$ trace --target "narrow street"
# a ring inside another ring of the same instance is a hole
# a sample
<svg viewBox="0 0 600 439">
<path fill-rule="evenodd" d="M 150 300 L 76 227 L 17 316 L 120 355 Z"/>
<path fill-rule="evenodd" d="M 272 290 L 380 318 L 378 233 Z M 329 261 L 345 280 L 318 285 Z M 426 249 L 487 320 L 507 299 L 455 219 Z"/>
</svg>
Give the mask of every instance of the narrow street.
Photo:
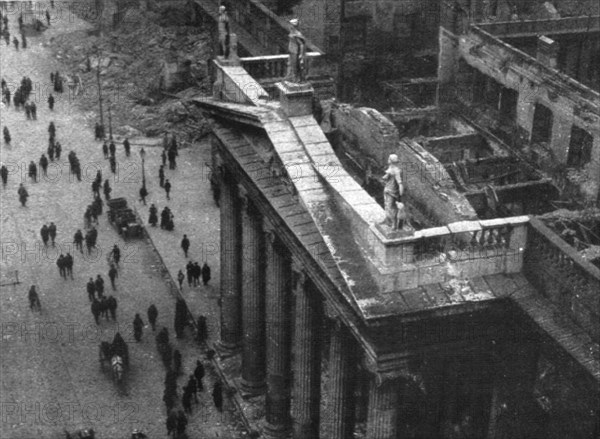
<svg viewBox="0 0 600 439">
<path fill-rule="evenodd" d="M 29 37 L 27 50 L 0 44 L 0 73 L 13 94 L 25 75 L 33 81 L 32 99 L 37 104 L 37 121 L 27 120 L 23 111 L 2 103 L 0 125 L 10 130 L 12 143 L 1 142 L 0 160 L 9 170 L 8 183 L 0 191 L 2 257 L 0 266 L 3 281 L 17 269 L 20 283 L 0 287 L 0 319 L 2 326 L 0 385 L 2 412 L 1 438 L 64 438 L 64 432 L 93 427 L 97 438 L 128 438 L 134 428 L 139 428 L 151 438 L 166 438 L 166 412 L 163 397 L 165 370 L 156 350 L 154 337 L 145 312 L 151 303 L 158 307 L 158 327 L 167 326 L 172 344 L 183 353 L 184 371 L 178 382 L 179 398 L 197 359 L 203 359 L 207 372 L 199 405 L 194 405 L 187 429 L 189 437 L 206 439 L 243 437 L 234 414 L 227 409 L 221 414 L 214 408 L 210 391 L 217 377 L 189 331 L 183 340 L 175 340 L 173 326 L 175 301 L 167 281 L 168 275 L 149 242 L 145 240 L 124 241 L 107 221 L 106 206 L 99 219 L 97 248 L 90 256 L 73 249 L 73 235 L 79 227 L 85 233 L 83 216 L 86 206 L 93 201 L 91 184 L 99 168 L 110 182 L 113 198 L 124 196 L 146 222 L 150 203 L 155 203 L 160 212 L 167 203 L 175 215 L 175 231 L 155 229 L 149 232 L 172 276 L 185 267 L 186 260 L 178 244 L 185 232 L 192 242 L 190 257 L 192 261 L 207 262 L 212 268 L 212 280 L 207 287 L 185 288 L 183 293 L 195 314 L 207 314 L 211 338 L 215 336 L 218 316 L 218 212 L 213 203 L 205 165 L 210 156 L 208 141 L 179 150 L 178 169 L 166 172 L 173 185 L 171 201 L 167 201 L 157 179 L 162 149 L 160 139 L 133 138 L 131 157 L 125 158 L 121 138 L 117 138 L 117 172 L 113 175 L 92 130 L 97 115 L 78 111 L 78 98 L 70 95 L 68 88 L 61 94 L 53 93 L 56 99 L 54 111 L 49 110 L 47 102 L 51 72 L 69 73 L 51 53 L 52 38 L 62 33 L 83 32 L 91 26 L 63 10 L 62 19 L 52 20 L 50 28 L 39 36 Z M 129 345 L 131 364 L 122 388 L 114 384 L 109 370 L 101 369 L 98 352 L 100 341 L 110 341 L 118 330 Z M 114 296 L 118 300 L 117 322 L 101 319 L 99 326 L 94 323 L 86 290 L 86 281 L 100 273 L 105 280 L 105 294 Z M 34 182 L 27 176 L 27 166 L 32 159 L 37 165 L 48 144 L 48 125 L 52 120 L 56 126 L 57 139 L 62 145 L 61 159 L 49 165 L 48 175 Z M 115 243 L 121 248 L 122 257 L 115 291 L 109 283 L 107 256 Z M 73 280 L 65 280 L 59 274 L 56 263 L 59 254 L 70 252 L 74 258 Z M 139 150 L 142 144 L 146 151 L 145 170 L 149 195 L 146 207 L 136 197 L 143 179 Z M 45 248 L 40 237 L 40 227 L 53 221 L 58 229 L 56 245 Z M 39 314 L 29 310 L 27 292 L 35 284 L 40 294 L 42 310 Z M 81 183 L 70 173 L 67 154 L 75 150 L 83 171 Z M 138 312 L 146 324 L 141 343 L 133 339 L 132 322 Z M 13 6 L 8 15 L 11 38 L 18 33 L 18 9 Z M 20 205 L 17 190 L 22 182 L 30 194 L 26 207 Z"/>
</svg>

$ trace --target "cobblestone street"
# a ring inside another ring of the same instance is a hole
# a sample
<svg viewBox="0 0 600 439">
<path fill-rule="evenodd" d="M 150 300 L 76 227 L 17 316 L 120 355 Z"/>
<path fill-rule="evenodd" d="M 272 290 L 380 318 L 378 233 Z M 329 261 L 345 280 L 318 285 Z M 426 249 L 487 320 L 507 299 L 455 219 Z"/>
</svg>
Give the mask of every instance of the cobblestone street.
<svg viewBox="0 0 600 439">
<path fill-rule="evenodd" d="M 132 138 L 132 157 L 125 158 L 121 138 L 117 138 L 117 172 L 113 175 L 92 132 L 96 114 L 82 114 L 78 109 L 78 97 L 70 96 L 67 87 L 62 94 L 53 93 L 56 99 L 54 111 L 48 110 L 47 99 L 51 87 L 50 72 L 64 70 L 59 61 L 51 55 L 52 38 L 62 33 L 87 31 L 89 25 L 70 14 L 63 13 L 42 35 L 28 38 L 28 47 L 17 51 L 13 45 L 0 45 L 1 74 L 14 94 L 23 76 L 29 76 L 34 84 L 32 94 L 37 106 L 37 121 L 27 120 L 23 111 L 16 111 L 13 105 L 1 107 L 1 128 L 8 127 L 13 142 L 1 144 L 1 160 L 9 169 L 8 184 L 1 189 L 2 281 L 17 269 L 20 283 L 0 287 L 0 319 L 2 323 L 2 348 L 0 368 L 2 416 L 1 438 L 63 438 L 63 431 L 93 427 L 97 438 L 128 438 L 133 428 L 139 428 L 151 438 L 166 437 L 163 396 L 165 369 L 157 353 L 152 329 L 146 325 L 141 343 L 133 340 L 132 321 L 137 312 L 148 326 L 146 310 L 153 302 L 159 310 L 158 327 L 167 326 L 173 346 L 183 353 L 184 373 L 179 379 L 179 396 L 198 359 L 203 359 L 207 370 L 199 405 L 194 405 L 187 429 L 189 437 L 206 439 L 243 437 L 238 419 L 230 410 L 220 413 L 214 408 L 210 392 L 217 375 L 189 331 L 183 340 L 175 340 L 173 326 L 175 303 L 170 281 L 187 262 L 179 245 L 184 232 L 191 240 L 190 259 L 201 264 L 205 261 L 213 268 L 210 285 L 190 289 L 185 283 L 183 294 L 195 316 L 205 314 L 209 319 L 210 338 L 218 338 L 219 212 L 213 202 L 205 163 L 210 160 L 209 143 L 205 142 L 180 148 L 177 169 L 165 171 L 173 186 L 170 202 L 159 185 L 157 176 L 162 146 L 160 139 Z M 171 232 L 158 229 L 148 231 L 170 274 L 166 270 L 148 240 L 123 240 L 107 221 L 106 208 L 99 218 L 97 250 L 86 256 L 72 248 L 73 235 L 78 228 L 84 229 L 83 213 L 92 199 L 91 184 L 98 168 L 110 182 L 113 198 L 124 197 L 146 222 L 150 204 L 154 202 L 160 211 L 168 204 L 174 214 L 175 230 Z M 129 345 L 131 364 L 122 389 L 114 383 L 108 370 L 102 371 L 97 352 L 101 341 L 111 341 L 117 330 Z M 85 286 L 88 279 L 99 274 L 106 280 L 106 292 L 118 300 L 117 322 L 101 320 L 99 327 L 94 322 Z M 57 127 L 57 139 L 62 145 L 62 158 L 49 166 L 47 175 L 35 183 L 26 176 L 29 161 L 38 162 L 48 145 L 48 125 L 52 120 Z M 122 260 L 115 292 L 110 289 L 107 256 L 115 242 L 122 249 Z M 61 279 L 56 264 L 57 255 L 68 252 L 74 256 L 73 280 Z M 44 248 L 39 232 L 42 225 L 52 222 L 58 226 L 56 246 Z M 139 149 L 143 145 L 146 151 L 145 170 L 149 194 L 146 207 L 137 198 L 143 177 Z M 70 151 L 75 151 L 82 165 L 83 177 L 81 183 L 70 174 L 67 156 Z M 32 284 L 39 288 L 42 310 L 40 314 L 30 311 L 26 294 Z M 11 35 L 18 35 L 18 8 L 8 15 Z M 20 205 L 17 192 L 22 182 L 30 194 L 26 207 Z"/>
</svg>

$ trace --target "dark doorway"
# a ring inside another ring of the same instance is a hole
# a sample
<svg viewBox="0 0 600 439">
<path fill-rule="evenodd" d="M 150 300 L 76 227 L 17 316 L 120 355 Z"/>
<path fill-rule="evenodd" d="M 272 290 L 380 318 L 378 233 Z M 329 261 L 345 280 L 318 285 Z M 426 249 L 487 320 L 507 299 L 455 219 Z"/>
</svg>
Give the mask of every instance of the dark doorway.
<svg viewBox="0 0 600 439">
<path fill-rule="evenodd" d="M 501 117 L 506 120 L 512 122 L 516 120 L 517 107 L 518 97 L 518 92 L 512 89 L 503 87 L 500 94 L 500 109 Z"/>
</svg>

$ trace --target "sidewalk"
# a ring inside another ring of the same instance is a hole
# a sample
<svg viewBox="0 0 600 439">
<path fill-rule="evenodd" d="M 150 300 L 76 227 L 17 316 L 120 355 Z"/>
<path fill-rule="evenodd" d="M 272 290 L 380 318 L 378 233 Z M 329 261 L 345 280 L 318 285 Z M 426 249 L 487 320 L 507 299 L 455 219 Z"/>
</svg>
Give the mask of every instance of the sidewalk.
<svg viewBox="0 0 600 439">
<path fill-rule="evenodd" d="M 220 295 L 219 287 L 220 275 L 220 212 L 213 201 L 208 172 L 208 168 L 204 165 L 210 161 L 210 143 L 206 141 L 188 148 L 180 149 L 176 170 L 165 170 L 165 178 L 170 180 L 172 185 L 171 200 L 166 200 L 165 192 L 158 184 L 158 171 L 161 161 L 162 146 L 154 148 L 145 147 L 146 155 L 146 183 L 149 194 L 146 207 L 139 200 L 135 206 L 144 225 L 151 244 L 159 255 L 167 271 L 165 278 L 170 281 L 172 294 L 181 296 L 186 302 L 195 322 L 200 314 L 206 316 L 208 329 L 207 347 L 212 350 L 220 338 L 220 308 L 218 302 Z M 264 395 L 248 399 L 239 389 L 238 383 L 241 365 L 241 355 L 224 358 L 215 356 L 212 362 L 215 370 L 229 389 L 232 406 L 241 417 L 245 429 L 254 433 L 260 430 L 260 421 L 264 415 Z M 211 268 L 211 280 L 207 286 L 189 287 L 186 279 L 181 290 L 178 288 L 177 275 L 179 270 L 186 274 L 185 266 L 189 260 L 197 262 L 202 266 L 205 261 Z M 175 231 L 168 231 L 148 225 L 149 207 L 153 202 L 160 213 L 165 206 L 169 206 L 174 216 Z M 184 255 L 180 245 L 183 234 L 187 234 L 191 244 L 187 260 Z"/>
</svg>

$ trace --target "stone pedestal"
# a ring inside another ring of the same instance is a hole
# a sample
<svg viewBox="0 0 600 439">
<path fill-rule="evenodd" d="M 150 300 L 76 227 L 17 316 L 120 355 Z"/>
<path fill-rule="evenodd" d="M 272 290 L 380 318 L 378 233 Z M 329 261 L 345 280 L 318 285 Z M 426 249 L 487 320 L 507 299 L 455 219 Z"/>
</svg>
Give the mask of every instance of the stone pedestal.
<svg viewBox="0 0 600 439">
<path fill-rule="evenodd" d="M 278 90 L 281 107 L 284 113 L 289 117 L 312 115 L 314 89 L 310 83 L 292 83 L 285 81 L 275 84 Z"/>
</svg>

